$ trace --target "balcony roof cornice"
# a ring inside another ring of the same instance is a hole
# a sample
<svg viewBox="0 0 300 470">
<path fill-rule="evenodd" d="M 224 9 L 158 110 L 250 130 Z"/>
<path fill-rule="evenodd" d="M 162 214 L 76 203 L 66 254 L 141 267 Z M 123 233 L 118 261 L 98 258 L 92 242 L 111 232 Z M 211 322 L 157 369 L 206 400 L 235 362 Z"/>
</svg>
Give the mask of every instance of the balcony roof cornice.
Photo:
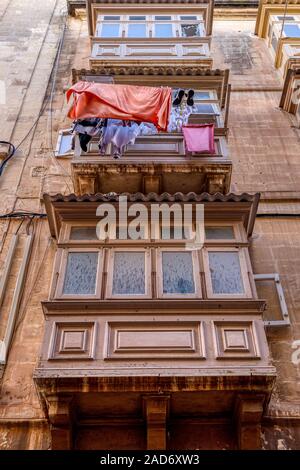
<svg viewBox="0 0 300 470">
<path fill-rule="evenodd" d="M 117 205 L 120 196 L 127 196 L 127 200 L 129 204 L 137 202 L 141 202 L 145 204 L 158 203 L 169 203 L 178 202 L 183 204 L 188 202 L 201 203 L 205 204 L 206 214 L 210 213 L 212 217 L 223 217 L 236 218 L 243 222 L 248 238 L 252 234 L 257 210 L 260 197 L 260 193 L 252 194 L 245 193 L 239 194 L 230 193 L 226 195 L 219 193 L 212 194 L 206 193 L 197 194 L 193 192 L 186 194 L 179 192 L 174 194 L 164 193 L 160 194 L 154 193 L 142 194 L 144 193 L 124 193 L 120 194 L 112 193 L 106 194 L 98 193 L 79 196 L 74 194 L 65 195 L 59 194 L 54 195 L 44 194 L 44 200 L 47 213 L 50 231 L 52 236 L 58 239 L 61 226 L 63 221 L 78 219 L 96 219 L 96 210 L 99 204 L 108 202 Z"/>
</svg>

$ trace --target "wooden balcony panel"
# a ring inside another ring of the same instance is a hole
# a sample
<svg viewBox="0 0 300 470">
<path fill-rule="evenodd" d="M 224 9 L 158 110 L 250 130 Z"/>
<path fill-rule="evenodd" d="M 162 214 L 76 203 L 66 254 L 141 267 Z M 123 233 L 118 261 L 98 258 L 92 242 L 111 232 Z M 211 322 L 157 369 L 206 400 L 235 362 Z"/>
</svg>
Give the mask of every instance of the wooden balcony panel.
<svg viewBox="0 0 300 470">
<path fill-rule="evenodd" d="M 193 191 L 197 193 L 204 192 L 212 193 L 217 192 L 225 193 L 229 192 L 232 166 L 232 162 L 228 158 L 226 142 L 224 137 L 216 137 L 216 155 L 201 154 L 193 155 L 185 153 L 182 134 L 168 134 L 164 135 L 144 136 L 138 137 L 134 145 L 129 145 L 122 159 L 116 160 L 108 153 L 104 156 L 98 155 L 97 141 L 91 141 L 88 152 L 73 158 L 72 163 L 72 173 L 76 194 L 103 192 L 155 192 L 160 193 L 165 192 L 174 193 L 179 191 L 186 193 Z"/>
<path fill-rule="evenodd" d="M 155 38 L 144 40 L 138 40 L 134 38 L 115 39 L 113 42 L 104 38 L 92 38 L 92 49 L 91 56 L 89 61 L 90 67 L 95 69 L 106 66 L 111 68 L 115 65 L 120 66 L 133 66 L 142 64 L 144 66 L 156 66 L 165 65 L 167 61 L 169 67 L 175 65 L 190 63 L 192 58 L 194 65 L 206 69 L 212 68 L 212 58 L 210 54 L 210 37 L 200 37 L 198 38 L 172 38 L 171 43 L 169 38 L 165 39 Z"/>
</svg>

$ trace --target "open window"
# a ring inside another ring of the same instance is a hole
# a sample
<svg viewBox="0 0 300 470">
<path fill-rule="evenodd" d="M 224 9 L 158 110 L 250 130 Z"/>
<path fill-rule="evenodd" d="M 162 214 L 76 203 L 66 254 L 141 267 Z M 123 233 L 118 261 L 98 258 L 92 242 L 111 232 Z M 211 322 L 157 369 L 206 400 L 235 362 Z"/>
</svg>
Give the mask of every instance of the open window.
<svg viewBox="0 0 300 470">
<path fill-rule="evenodd" d="M 73 136 L 71 132 L 71 129 L 64 129 L 59 131 L 57 143 L 55 151 L 55 156 L 58 157 L 62 157 L 69 156 L 73 155 L 74 151 L 72 147 L 72 144 Z"/>
<path fill-rule="evenodd" d="M 266 300 L 267 306 L 264 315 L 264 324 L 269 327 L 276 327 L 289 326 L 290 324 L 289 315 L 285 298 L 279 275 L 277 272 L 272 274 L 254 274 L 254 278 L 259 299 L 260 298 Z"/>
</svg>

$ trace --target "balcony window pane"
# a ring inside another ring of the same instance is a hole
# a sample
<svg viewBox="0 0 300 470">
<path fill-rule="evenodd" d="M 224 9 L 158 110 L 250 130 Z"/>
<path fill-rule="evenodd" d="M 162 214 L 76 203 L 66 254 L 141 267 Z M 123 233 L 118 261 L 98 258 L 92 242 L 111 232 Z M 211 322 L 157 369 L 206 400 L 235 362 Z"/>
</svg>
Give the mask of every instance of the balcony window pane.
<svg viewBox="0 0 300 470">
<path fill-rule="evenodd" d="M 144 16 L 129 16 L 129 21 L 146 21 L 146 17 Z"/>
<path fill-rule="evenodd" d="M 74 295 L 91 295 L 95 294 L 96 282 L 98 259 L 98 252 L 70 252 L 68 255 L 66 270 L 63 289 L 63 294 Z"/>
<path fill-rule="evenodd" d="M 183 21 L 190 21 L 197 20 L 197 16 L 180 16 L 180 19 Z"/>
<path fill-rule="evenodd" d="M 96 227 L 73 227 L 71 228 L 70 239 L 73 240 L 97 240 Z"/>
<path fill-rule="evenodd" d="M 300 38 L 300 29 L 298 25 L 296 24 L 285 24 L 284 27 L 284 32 L 287 37 L 296 38 Z"/>
<path fill-rule="evenodd" d="M 194 96 L 194 100 L 207 100 L 211 99 L 211 96 L 209 91 L 195 91 Z"/>
<path fill-rule="evenodd" d="M 72 134 L 62 134 L 61 137 L 59 146 L 58 155 L 62 155 L 70 153 L 72 150 L 72 138 L 73 138 Z"/>
<path fill-rule="evenodd" d="M 140 23 L 142 24 L 136 23 L 130 23 L 128 26 L 128 37 L 138 38 L 145 37 L 146 37 L 146 24 Z"/>
<path fill-rule="evenodd" d="M 179 240 L 186 239 L 189 234 L 187 228 L 185 231 L 183 226 L 175 226 L 168 227 L 162 226 L 161 229 L 161 239 L 166 240 Z"/>
<path fill-rule="evenodd" d="M 116 252 L 114 255 L 113 278 L 113 284 L 112 291 L 113 295 L 141 295 L 145 294 L 145 252 L 135 252 L 131 251 L 129 252 Z"/>
<path fill-rule="evenodd" d="M 171 37 L 173 36 L 173 32 L 172 25 L 171 23 L 157 23 L 159 24 L 155 24 L 155 37 L 164 38 Z"/>
<path fill-rule="evenodd" d="M 104 16 L 103 19 L 105 21 L 120 21 L 120 16 L 110 15 L 112 16 L 107 15 L 109 16 Z"/>
<path fill-rule="evenodd" d="M 291 21 L 295 20 L 295 17 L 293 16 L 285 16 L 287 17 L 281 16 L 276 17 L 279 19 L 277 20 L 283 21 L 285 18 L 285 21 Z"/>
<path fill-rule="evenodd" d="M 183 38 L 184 37 L 188 37 L 201 36 L 200 26 L 197 24 L 181 24 L 181 29 Z"/>
<path fill-rule="evenodd" d="M 193 270 L 192 253 L 190 252 L 177 252 L 163 252 L 162 255 L 163 288 L 163 294 L 191 294 L 195 293 L 195 287 Z"/>
<path fill-rule="evenodd" d="M 155 20 L 158 21 L 171 21 L 171 16 L 155 16 Z"/>
<path fill-rule="evenodd" d="M 209 266 L 213 292 L 215 294 L 244 294 L 244 289 L 240 264 L 239 255 L 237 252 L 225 252 L 223 251 L 215 252 L 209 251 Z"/>
<path fill-rule="evenodd" d="M 108 38 L 119 37 L 120 25 L 117 23 L 104 23 L 102 24 L 101 33 L 101 37 Z"/>
<path fill-rule="evenodd" d="M 200 114 L 215 114 L 215 112 L 214 108 L 212 104 L 196 104 L 195 106 L 196 112 Z"/>
<path fill-rule="evenodd" d="M 225 226 L 223 227 L 205 227 L 205 233 L 206 239 L 211 240 L 221 240 L 219 239 L 226 240 L 231 240 L 235 238 L 234 234 L 233 227 L 229 226 Z"/>
</svg>

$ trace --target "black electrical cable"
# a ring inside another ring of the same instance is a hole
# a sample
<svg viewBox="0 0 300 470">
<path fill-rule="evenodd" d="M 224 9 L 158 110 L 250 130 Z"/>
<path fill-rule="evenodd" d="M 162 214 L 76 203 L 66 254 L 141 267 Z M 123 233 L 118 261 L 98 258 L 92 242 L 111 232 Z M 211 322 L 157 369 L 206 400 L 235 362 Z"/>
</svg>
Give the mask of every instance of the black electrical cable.
<svg viewBox="0 0 300 470">
<path fill-rule="evenodd" d="M 7 157 L 3 160 L 0 166 L 0 177 L 7 162 L 12 158 L 15 153 L 16 149 L 14 145 L 11 143 L 7 141 L 0 141 L 0 145 L 7 145 L 9 148 Z"/>
<path fill-rule="evenodd" d="M 44 213 L 38 213 L 27 211 L 15 211 L 9 213 L 0 215 L 0 219 L 17 218 L 23 218 L 27 217 L 32 218 L 46 218 L 48 214 Z"/>
<path fill-rule="evenodd" d="M 263 213 L 259 214 L 256 214 L 256 218 L 286 218 L 299 218 L 300 216 L 300 214 L 296 213 Z"/>
</svg>

